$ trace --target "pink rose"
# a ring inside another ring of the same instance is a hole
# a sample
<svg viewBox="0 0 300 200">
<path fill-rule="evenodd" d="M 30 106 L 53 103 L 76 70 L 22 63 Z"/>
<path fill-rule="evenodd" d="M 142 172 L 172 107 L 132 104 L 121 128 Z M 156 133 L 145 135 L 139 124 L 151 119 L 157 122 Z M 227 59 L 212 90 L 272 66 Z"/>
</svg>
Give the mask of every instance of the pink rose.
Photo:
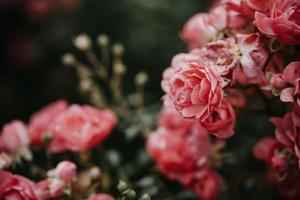
<svg viewBox="0 0 300 200">
<path fill-rule="evenodd" d="M 98 194 L 92 195 L 86 200 L 115 200 L 115 198 L 108 194 L 102 193 Z"/>
<path fill-rule="evenodd" d="M 40 145 L 43 143 L 42 138 L 43 140 L 43 136 L 48 130 L 49 124 L 60 114 L 64 112 L 67 109 L 68 105 L 65 101 L 61 100 L 51 104 L 37 112 L 38 113 L 33 114 L 30 120 L 29 127 L 29 131 L 32 144 L 36 145 Z"/>
<path fill-rule="evenodd" d="M 282 74 L 274 74 L 271 79 L 270 82 L 271 86 L 276 89 L 282 89 L 286 87 L 287 83 L 284 79 Z"/>
<path fill-rule="evenodd" d="M 239 47 L 240 55 L 240 62 L 242 71 L 248 80 L 249 83 L 258 84 L 262 84 L 267 81 L 266 80 L 265 76 L 262 70 L 268 58 L 268 55 L 265 49 L 260 36 L 258 34 L 254 33 L 252 34 L 247 34 L 249 35 L 241 34 L 237 34 L 237 43 Z"/>
<path fill-rule="evenodd" d="M 273 152 L 272 149 L 273 151 L 274 146 L 278 143 L 275 138 L 270 137 L 267 137 L 260 139 L 255 145 L 253 149 L 253 154 L 257 159 L 262 160 L 267 162 L 269 158 Z"/>
<path fill-rule="evenodd" d="M 271 122 L 275 125 L 276 129 L 275 128 L 275 133 L 277 141 L 281 143 L 287 150 L 294 153 L 298 160 L 299 161 L 297 161 L 300 168 L 300 142 L 299 131 L 295 125 L 293 120 L 293 116 L 292 113 L 288 113 L 282 118 L 275 117 L 271 118 Z"/>
<path fill-rule="evenodd" d="M 5 125 L 2 130 L 2 134 L 0 136 L 0 150 L 3 150 L 10 153 L 15 153 L 20 150 L 26 147 L 30 144 L 30 141 L 26 125 L 21 121 L 17 120 L 15 120 Z"/>
<path fill-rule="evenodd" d="M 54 153 L 61 152 L 68 150 L 77 152 L 86 151 L 94 147 L 104 141 L 105 138 L 110 134 L 112 130 L 115 126 L 117 121 L 115 114 L 110 110 L 101 110 L 85 105 L 82 106 L 78 105 L 71 105 L 68 109 L 55 118 L 53 122 L 50 125 L 48 130 L 53 136 L 49 147 L 49 151 Z"/>
<path fill-rule="evenodd" d="M 204 168 L 197 172 L 192 182 L 188 187 L 204 200 L 213 200 L 217 199 L 219 190 L 220 188 L 220 180 L 216 172 L 208 168 Z"/>
<path fill-rule="evenodd" d="M 220 107 L 223 96 L 223 92 L 222 87 L 224 83 L 222 79 L 217 72 L 210 68 L 205 64 L 201 62 L 196 63 L 190 63 L 177 70 L 176 71 L 169 81 L 169 88 L 167 93 L 177 110 L 181 113 L 183 117 L 190 118 L 196 117 L 205 120 L 211 112 L 215 109 Z"/>
<path fill-rule="evenodd" d="M 0 199 L 3 200 L 39 200 L 39 199 L 34 192 L 33 188 L 33 184 L 31 181 L 24 177 L 16 175 L 14 175 L 8 172 L 4 171 L 0 171 Z"/>
<path fill-rule="evenodd" d="M 283 76 L 282 74 L 284 80 L 291 84 L 295 84 L 295 81 L 300 78 L 300 62 L 292 62 L 288 65 L 287 65 L 283 72 Z"/>
<path fill-rule="evenodd" d="M 222 7 L 217 7 L 212 9 L 209 14 L 204 13 L 200 13 L 193 16 L 187 21 L 183 28 L 182 32 L 181 37 L 184 41 L 188 43 L 189 48 L 191 49 L 203 46 L 206 43 L 211 41 L 215 38 L 217 37 L 218 32 L 226 28 L 227 22 L 227 16 L 226 10 Z"/>
<path fill-rule="evenodd" d="M 270 13 L 266 14 L 259 12 L 255 12 L 255 24 L 262 34 L 271 37 L 277 37 L 283 44 L 288 45 L 300 45 L 300 24 L 299 20 L 300 14 L 300 2 L 297 0 L 273 0 L 268 4 Z"/>
<path fill-rule="evenodd" d="M 199 55 L 203 61 L 216 71 L 219 75 L 223 77 L 223 79 L 228 81 L 228 82 L 232 81 L 234 82 L 236 78 L 237 74 L 237 70 L 236 70 L 239 66 L 239 58 L 237 53 L 236 50 L 238 48 L 236 44 L 229 42 L 231 41 L 217 40 L 219 41 L 212 42 L 207 44 L 200 50 Z"/>
<path fill-rule="evenodd" d="M 76 178 L 77 173 L 76 172 L 77 168 L 75 164 L 73 162 L 67 161 L 63 161 L 59 163 L 58 163 L 55 169 L 50 171 L 50 173 L 49 173 L 51 177 L 55 177 L 60 179 L 66 182 L 71 182 L 75 180 Z"/>
<path fill-rule="evenodd" d="M 178 132 L 174 132 L 166 129 L 163 127 L 158 128 L 150 137 L 147 142 L 147 149 L 152 158 L 155 160 L 159 168 L 163 174 L 167 177 L 172 180 L 176 180 L 184 184 L 189 183 L 196 169 L 203 166 L 207 164 L 208 159 L 210 142 L 208 137 L 206 131 L 197 124 L 194 124 L 190 129 L 188 134 L 178 134 Z"/>
<path fill-rule="evenodd" d="M 163 127 L 171 131 L 172 131 L 185 134 L 186 133 L 187 133 L 193 123 L 193 120 L 187 119 L 182 117 L 180 113 L 174 108 L 170 106 L 164 106 L 161 111 L 159 115 L 158 122 L 158 126 Z"/>
<path fill-rule="evenodd" d="M 227 91 L 226 92 L 227 98 L 230 104 L 234 107 L 240 108 L 244 108 L 246 106 L 247 102 L 245 95 L 241 89 L 233 88 L 229 88 L 225 90 Z"/>
<path fill-rule="evenodd" d="M 212 112 L 210 114 L 201 124 L 208 132 L 214 135 L 219 138 L 226 138 L 230 137 L 234 135 L 235 115 L 236 117 L 234 110 L 231 105 L 227 100 L 223 99 L 220 109 L 216 109 Z"/>
<path fill-rule="evenodd" d="M 46 179 L 39 182 L 34 185 L 34 190 L 37 196 L 42 199 L 51 199 L 56 198 L 62 195 L 65 187 L 65 182 L 59 179 Z"/>
</svg>

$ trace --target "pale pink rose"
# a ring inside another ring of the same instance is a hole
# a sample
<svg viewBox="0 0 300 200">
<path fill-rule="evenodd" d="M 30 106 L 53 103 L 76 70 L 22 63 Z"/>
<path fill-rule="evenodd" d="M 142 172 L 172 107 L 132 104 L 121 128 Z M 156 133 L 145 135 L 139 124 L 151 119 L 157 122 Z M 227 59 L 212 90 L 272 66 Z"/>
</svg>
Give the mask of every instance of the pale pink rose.
<svg viewBox="0 0 300 200">
<path fill-rule="evenodd" d="M 272 151 L 274 147 L 278 143 L 275 138 L 269 137 L 264 137 L 257 142 L 253 148 L 253 154 L 257 159 L 262 160 L 267 162 L 269 158 L 273 152 Z"/>
<path fill-rule="evenodd" d="M 77 168 L 75 164 L 73 162 L 67 161 L 63 161 L 59 163 L 58 163 L 55 169 L 50 171 L 50 173 L 49 173 L 51 177 L 55 177 L 60 179 L 66 182 L 71 182 L 75 180 L 76 179 L 77 171 L 76 173 Z"/>
<path fill-rule="evenodd" d="M 258 84 L 262 84 L 267 81 L 266 80 L 265 76 L 262 70 L 268 58 L 268 55 L 264 47 L 264 45 L 261 38 L 259 34 L 255 33 L 251 34 L 237 34 L 237 43 L 239 47 L 240 51 L 240 60 L 241 68 L 249 83 Z"/>
<path fill-rule="evenodd" d="M 98 194 L 92 195 L 86 200 L 115 200 L 115 198 L 108 194 L 102 193 Z"/>
<path fill-rule="evenodd" d="M 34 190 L 37 196 L 41 198 L 42 199 L 51 199 L 56 198 L 62 195 L 65 187 L 65 182 L 59 179 L 55 179 L 55 178 L 53 179 L 46 179 L 39 182 L 34 185 Z"/>
<path fill-rule="evenodd" d="M 53 137 L 49 146 L 49 151 L 54 153 L 66 151 L 68 150 L 78 152 L 86 151 L 90 149 L 103 142 L 106 138 L 112 131 L 116 124 L 117 120 L 115 114 L 110 110 L 100 110 L 87 105 L 80 106 L 75 104 L 76 105 L 71 105 L 68 109 L 55 118 L 55 119 L 50 125 L 48 131 L 52 133 Z"/>
<path fill-rule="evenodd" d="M 207 44 L 202 48 L 201 49 L 199 53 L 200 58 L 212 68 L 221 76 L 223 77 L 223 79 L 228 81 L 228 84 L 230 81 L 234 82 L 238 74 L 236 69 L 239 67 L 239 55 L 237 55 L 236 49 L 238 48 L 237 45 L 229 41 L 222 40 L 218 40 Z"/>
<path fill-rule="evenodd" d="M 4 171 L 0 171 L 0 199 L 3 200 L 38 200 L 40 199 L 35 193 L 33 189 L 33 184 L 31 181 L 24 177 L 18 175 L 14 175 L 8 172 Z"/>
<path fill-rule="evenodd" d="M 217 199 L 220 188 L 221 182 L 219 177 L 217 173 L 211 169 L 209 168 L 203 168 L 196 173 L 191 184 L 187 186 L 189 188 L 197 194 L 201 199 L 206 200 L 213 200 Z"/>
<path fill-rule="evenodd" d="M 169 130 L 172 131 L 184 134 L 188 132 L 193 123 L 193 120 L 187 119 L 182 117 L 182 116 L 176 109 L 171 106 L 164 106 L 161 111 L 159 115 L 158 122 L 158 126 L 164 127 Z"/>
<path fill-rule="evenodd" d="M 192 49 L 203 46 L 206 43 L 211 41 L 215 38 L 216 38 L 219 31 L 221 31 L 226 28 L 227 22 L 227 15 L 226 10 L 222 7 L 216 7 L 211 10 L 209 14 L 204 13 L 200 13 L 193 16 L 187 21 L 183 28 L 182 32 L 181 37 L 184 41 L 188 43 L 189 48 Z"/>
<path fill-rule="evenodd" d="M 0 150 L 3 150 L 10 153 L 15 153 L 23 148 L 27 147 L 30 143 L 30 141 L 27 128 L 25 124 L 22 121 L 16 120 L 13 121 L 5 125 L 2 130 L 2 134 L 0 136 Z"/>
<path fill-rule="evenodd" d="M 210 68 L 204 63 L 199 62 L 197 63 L 191 63 L 187 64 L 180 69 L 176 70 L 175 74 L 171 78 L 169 81 L 169 88 L 167 93 L 177 110 L 181 113 L 183 117 L 190 118 L 197 117 L 195 118 L 200 118 L 203 120 L 215 109 L 220 107 L 222 100 L 223 96 L 223 92 L 222 87 L 224 84 L 223 79 L 219 76 L 217 72 Z"/>
<path fill-rule="evenodd" d="M 259 12 L 255 12 L 255 24 L 262 34 L 271 37 L 277 37 L 283 44 L 288 45 L 300 45 L 300 24 L 299 20 L 300 14 L 300 2 L 297 0 L 273 0 L 268 3 L 270 13 L 266 14 Z"/>
<path fill-rule="evenodd" d="M 47 106 L 31 116 L 30 122 L 29 125 L 29 132 L 31 140 L 32 145 L 41 145 L 43 142 L 43 135 L 48 132 L 48 134 L 52 134 L 49 132 L 49 126 L 58 115 L 62 113 L 67 109 L 68 105 L 65 101 L 61 100 Z"/>
<path fill-rule="evenodd" d="M 235 132 L 234 133 L 235 117 L 236 117 L 235 112 L 231 105 L 227 100 L 223 99 L 222 103 L 220 108 L 216 109 L 210 113 L 210 115 L 205 120 L 201 122 L 201 124 L 209 133 L 214 135 L 219 138 L 227 138 L 233 136 Z"/>
</svg>

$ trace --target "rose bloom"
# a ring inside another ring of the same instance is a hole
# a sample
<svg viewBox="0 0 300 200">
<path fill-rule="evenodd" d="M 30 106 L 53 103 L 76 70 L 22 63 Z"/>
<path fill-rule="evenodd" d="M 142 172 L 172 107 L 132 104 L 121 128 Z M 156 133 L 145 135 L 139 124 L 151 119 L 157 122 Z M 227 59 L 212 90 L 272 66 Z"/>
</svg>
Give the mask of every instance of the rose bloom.
<svg viewBox="0 0 300 200">
<path fill-rule="evenodd" d="M 169 88 L 167 94 L 170 98 L 177 110 L 181 113 L 183 117 L 190 118 L 200 118 L 203 120 L 208 117 L 209 113 L 216 108 L 220 107 L 221 102 L 223 97 L 223 92 L 222 88 L 224 84 L 223 80 L 216 71 L 210 68 L 205 64 L 201 62 L 195 63 L 189 63 L 184 66 L 176 71 L 169 81 Z"/>
<path fill-rule="evenodd" d="M 268 56 L 261 38 L 259 34 L 255 33 L 251 34 L 237 34 L 236 39 L 237 37 L 237 45 L 239 46 L 240 60 L 241 68 L 243 73 L 247 79 L 248 83 L 257 84 L 262 84 L 266 82 L 266 79 L 264 74 L 262 70 L 268 58 Z"/>
<path fill-rule="evenodd" d="M 27 128 L 25 124 L 22 121 L 16 120 L 13 121 L 5 125 L 2 130 L 2 134 L 0 136 L 0 149 L 9 153 L 15 153 L 23 148 L 27 147 L 30 143 L 30 141 Z"/>
<path fill-rule="evenodd" d="M 52 134 L 52 138 L 49 147 L 49 151 L 54 153 L 66 151 L 68 150 L 78 152 L 86 151 L 94 147 L 104 141 L 104 140 L 112 131 L 116 124 L 117 120 L 115 114 L 110 110 L 100 110 L 87 105 L 82 106 L 74 104 L 70 106 L 67 110 L 59 115 L 55 119 L 50 125 L 48 131 Z"/>
<path fill-rule="evenodd" d="M 265 14 L 260 12 L 255 12 L 255 22 L 254 22 L 261 33 L 267 36 L 273 37 L 277 37 L 283 44 L 288 45 L 300 45 L 300 20 L 299 22 L 300 14 L 300 2 L 297 0 L 273 0 L 268 3 L 269 7 L 269 13 Z"/>
<path fill-rule="evenodd" d="M 31 116 L 29 126 L 29 132 L 32 144 L 35 145 L 41 145 L 43 142 L 43 137 L 45 133 L 51 134 L 48 130 L 50 123 L 54 121 L 54 120 L 57 116 L 65 111 L 68 107 L 68 103 L 62 100 L 58 101 L 53 103 L 42 109 L 36 113 Z"/>
<path fill-rule="evenodd" d="M 203 48 L 202 47 L 199 53 L 200 58 L 212 68 L 220 75 L 229 82 L 232 81 L 234 82 L 238 74 L 236 69 L 239 67 L 239 58 L 237 54 L 236 49 L 238 48 L 236 44 L 232 43 L 229 41 L 221 40 L 220 40 L 206 44 Z"/>
<path fill-rule="evenodd" d="M 292 113 L 288 113 L 282 118 L 275 117 L 271 118 L 271 122 L 275 125 L 276 129 L 275 128 L 275 133 L 277 141 L 281 143 L 287 150 L 291 152 L 295 155 L 297 159 L 298 165 L 300 168 L 300 142 L 299 133 L 300 135 L 298 128 L 295 126 Z"/>
<path fill-rule="evenodd" d="M 186 42 L 188 43 L 189 49 L 191 49 L 203 46 L 206 43 L 211 41 L 215 38 L 216 38 L 219 31 L 221 31 L 226 28 L 227 22 L 226 10 L 221 7 L 217 7 L 212 9 L 210 13 L 200 13 L 193 16 L 187 21 L 183 28 L 183 30 L 181 34 L 181 38 Z"/>
<path fill-rule="evenodd" d="M 4 171 L 0 171 L 0 199 L 3 200 L 39 200 L 39 199 L 34 192 L 33 188 L 33 184 L 31 181 L 24 177 L 18 175 L 14 175 L 8 172 Z"/>
<path fill-rule="evenodd" d="M 270 156 L 273 152 L 272 152 L 274 148 L 278 143 L 276 139 L 271 137 L 264 137 L 257 142 L 253 148 L 253 154 L 257 159 L 265 161 L 269 161 L 268 160 Z"/>
<path fill-rule="evenodd" d="M 235 118 L 236 116 L 234 110 L 231 105 L 227 100 L 223 99 L 221 106 L 219 109 L 215 109 L 214 111 L 210 113 L 209 117 L 204 120 L 206 121 L 201 122 L 201 125 L 205 128 L 206 128 L 208 132 L 214 135 L 219 138 L 227 138 L 233 136 L 235 132 L 234 133 Z"/>
<path fill-rule="evenodd" d="M 108 194 L 102 193 L 98 194 L 92 195 L 86 200 L 115 200 L 115 198 Z"/>
<path fill-rule="evenodd" d="M 76 166 L 73 162 L 67 161 L 63 161 L 59 163 L 58 163 L 55 169 L 52 170 L 48 172 L 48 176 L 49 174 L 51 178 L 52 177 L 58 178 L 66 182 L 71 182 L 75 180 L 76 178 L 76 171 L 77 167 Z"/>
<path fill-rule="evenodd" d="M 293 102 L 298 106 L 300 106 L 300 92 L 299 88 L 300 84 L 300 62 L 292 62 L 286 67 L 282 75 L 283 79 L 287 82 L 293 85 L 293 87 L 288 87 L 282 90 L 280 96 L 281 101 L 286 102 Z"/>
<path fill-rule="evenodd" d="M 212 170 L 209 168 L 204 168 L 200 170 L 199 170 L 194 177 L 192 183 L 186 187 L 190 188 L 193 191 L 204 200 L 213 200 L 217 199 L 221 181 L 217 173 Z"/>
</svg>

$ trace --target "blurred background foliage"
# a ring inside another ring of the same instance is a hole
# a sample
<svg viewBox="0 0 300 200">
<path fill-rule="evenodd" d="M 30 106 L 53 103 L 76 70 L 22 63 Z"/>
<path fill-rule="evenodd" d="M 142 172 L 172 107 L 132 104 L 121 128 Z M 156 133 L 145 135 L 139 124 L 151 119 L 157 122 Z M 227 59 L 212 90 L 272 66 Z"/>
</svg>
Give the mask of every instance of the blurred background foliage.
<svg viewBox="0 0 300 200">
<path fill-rule="evenodd" d="M 78 53 L 72 44 L 72 38 L 81 33 L 88 33 L 94 40 L 100 32 L 109 35 L 113 42 L 121 42 L 126 46 L 125 61 L 128 67 L 125 85 L 126 90 L 131 90 L 134 75 L 141 70 L 148 72 L 151 80 L 147 89 L 156 101 L 161 97 L 160 85 L 161 75 L 164 68 L 168 66 L 173 55 L 186 49 L 185 45 L 178 37 L 183 24 L 191 15 L 201 10 L 206 10 L 210 1 L 198 0 L 87 0 L 0 0 L 0 21 L 1 25 L 0 38 L 0 65 L 1 69 L 0 78 L 0 121 L 1 125 L 15 118 L 27 120 L 29 115 L 41 107 L 56 99 L 63 98 L 73 102 L 83 102 L 78 94 L 76 85 L 77 77 L 73 71 L 61 66 L 61 55 L 66 52 Z"/>
</svg>

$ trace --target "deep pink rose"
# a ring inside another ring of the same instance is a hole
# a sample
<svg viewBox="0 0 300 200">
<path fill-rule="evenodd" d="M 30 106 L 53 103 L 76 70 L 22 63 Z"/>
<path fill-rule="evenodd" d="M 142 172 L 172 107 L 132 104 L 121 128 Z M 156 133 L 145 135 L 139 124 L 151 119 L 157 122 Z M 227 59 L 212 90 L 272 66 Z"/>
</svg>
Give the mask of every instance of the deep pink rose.
<svg viewBox="0 0 300 200">
<path fill-rule="evenodd" d="M 205 64 L 201 62 L 195 63 L 189 63 L 176 70 L 174 74 L 169 81 L 169 88 L 167 94 L 170 98 L 177 110 L 181 113 L 183 117 L 190 118 L 196 117 L 205 120 L 208 116 L 214 109 L 219 108 L 223 97 L 223 92 L 222 87 L 224 84 L 223 80 L 216 71 L 210 68 Z"/>
<path fill-rule="evenodd" d="M 183 28 L 183 30 L 181 36 L 183 40 L 187 43 L 190 49 L 191 49 L 203 46 L 206 43 L 211 41 L 215 38 L 216 38 L 219 31 L 221 31 L 226 28 L 227 22 L 227 14 L 225 8 L 221 7 L 216 7 L 211 10 L 209 14 L 204 13 L 200 13 L 193 16 L 187 21 Z"/>
<path fill-rule="evenodd" d="M 266 80 L 265 76 L 262 70 L 268 58 L 268 55 L 264 47 L 264 45 L 261 38 L 258 34 L 255 33 L 251 34 L 237 34 L 237 43 L 239 47 L 240 55 L 240 62 L 242 71 L 248 80 L 249 83 L 258 84 L 262 84 L 267 81 Z"/>
<path fill-rule="evenodd" d="M 299 167 L 300 167 L 300 134 L 299 129 L 295 126 L 292 113 L 287 113 L 283 118 L 279 118 L 277 117 L 271 118 L 271 122 L 275 125 L 276 129 L 275 130 L 276 139 L 289 151 L 293 152 L 297 158 Z"/>
<path fill-rule="evenodd" d="M 24 177 L 16 175 L 14 175 L 8 172 L 4 171 L 0 171 L 0 199 L 3 200 L 39 200 L 39 199 L 34 192 L 33 188 L 33 184 L 31 181 Z"/>
<path fill-rule="evenodd" d="M 75 164 L 73 162 L 67 161 L 63 161 L 59 163 L 58 163 L 55 169 L 53 170 L 51 170 L 49 174 L 53 177 L 59 178 L 60 179 L 66 182 L 71 182 L 75 180 L 76 179 L 77 171 L 76 173 L 77 168 Z"/>
<path fill-rule="evenodd" d="M 234 110 L 231 105 L 227 100 L 223 99 L 220 109 L 216 109 L 212 112 L 210 114 L 201 124 L 204 128 L 206 128 L 208 132 L 214 135 L 219 138 L 227 138 L 233 136 L 235 132 L 234 133 L 235 118 L 236 116 Z"/>
<path fill-rule="evenodd" d="M 189 183 L 196 169 L 203 166 L 207 164 L 209 153 L 209 139 L 207 135 L 206 131 L 197 124 L 193 124 L 195 125 L 190 128 L 189 134 L 178 134 L 178 132 L 174 132 L 166 129 L 163 127 L 158 128 L 150 137 L 147 142 L 147 149 L 152 158 L 155 160 L 159 168 L 164 175 L 170 179 L 179 181 L 183 184 Z"/>
<path fill-rule="evenodd" d="M 15 153 L 20 150 L 26 147 L 30 144 L 30 141 L 27 128 L 25 124 L 22 121 L 16 120 L 13 121 L 5 125 L 2 130 L 2 134 L 0 136 L 0 151 L 3 150 L 10 153 Z"/>
<path fill-rule="evenodd" d="M 36 145 L 40 145 L 43 143 L 42 138 L 43 140 L 43 135 L 48 132 L 49 134 L 48 129 L 50 124 L 58 115 L 62 113 L 67 109 L 68 105 L 65 101 L 61 100 L 51 104 L 37 112 L 38 113 L 33 114 L 30 120 L 29 127 L 29 131 L 32 144 Z"/>
<path fill-rule="evenodd" d="M 204 168 L 197 172 L 192 182 L 188 187 L 189 188 L 197 194 L 201 199 L 206 200 L 213 200 L 217 199 L 219 190 L 220 188 L 220 180 L 217 173 L 212 170 L 209 168 Z"/>
<path fill-rule="evenodd" d="M 206 44 L 203 48 L 202 47 L 199 53 L 200 58 L 218 73 L 225 80 L 229 83 L 231 81 L 235 81 L 237 75 L 237 70 L 236 70 L 239 66 L 239 56 L 236 49 L 238 48 L 237 45 L 229 41 L 221 40 L 220 40 Z"/>
<path fill-rule="evenodd" d="M 300 20 L 299 22 L 300 14 L 300 2 L 297 0 L 271 0 L 268 6 L 270 13 L 266 14 L 259 12 L 255 12 L 255 22 L 254 22 L 261 33 L 267 36 L 273 37 L 277 37 L 283 44 L 290 45 L 300 45 Z"/>
<path fill-rule="evenodd" d="M 102 193 L 98 194 L 92 195 L 86 200 L 115 200 L 115 198 L 108 194 Z"/>
<path fill-rule="evenodd" d="M 274 146 L 278 143 L 275 138 L 269 137 L 265 137 L 261 139 L 255 144 L 255 145 L 253 149 L 253 154 L 257 159 L 262 160 L 267 162 L 272 153 Z"/>
<path fill-rule="evenodd" d="M 94 147 L 104 141 L 104 140 L 112 131 L 116 124 L 117 120 L 115 114 L 110 110 L 100 110 L 87 105 L 82 106 L 74 104 L 72 105 L 65 111 L 55 118 L 53 122 L 50 125 L 48 130 L 53 136 L 49 147 L 49 151 L 54 153 L 59 152 L 67 151 L 68 150 L 77 152 L 78 151 L 86 151 Z"/>
<path fill-rule="evenodd" d="M 56 198 L 62 195 L 65 187 L 65 182 L 59 179 L 54 179 L 48 178 L 50 179 L 46 179 L 39 182 L 34 185 L 34 190 L 37 196 L 41 198 L 42 199 L 51 199 Z"/>
</svg>

